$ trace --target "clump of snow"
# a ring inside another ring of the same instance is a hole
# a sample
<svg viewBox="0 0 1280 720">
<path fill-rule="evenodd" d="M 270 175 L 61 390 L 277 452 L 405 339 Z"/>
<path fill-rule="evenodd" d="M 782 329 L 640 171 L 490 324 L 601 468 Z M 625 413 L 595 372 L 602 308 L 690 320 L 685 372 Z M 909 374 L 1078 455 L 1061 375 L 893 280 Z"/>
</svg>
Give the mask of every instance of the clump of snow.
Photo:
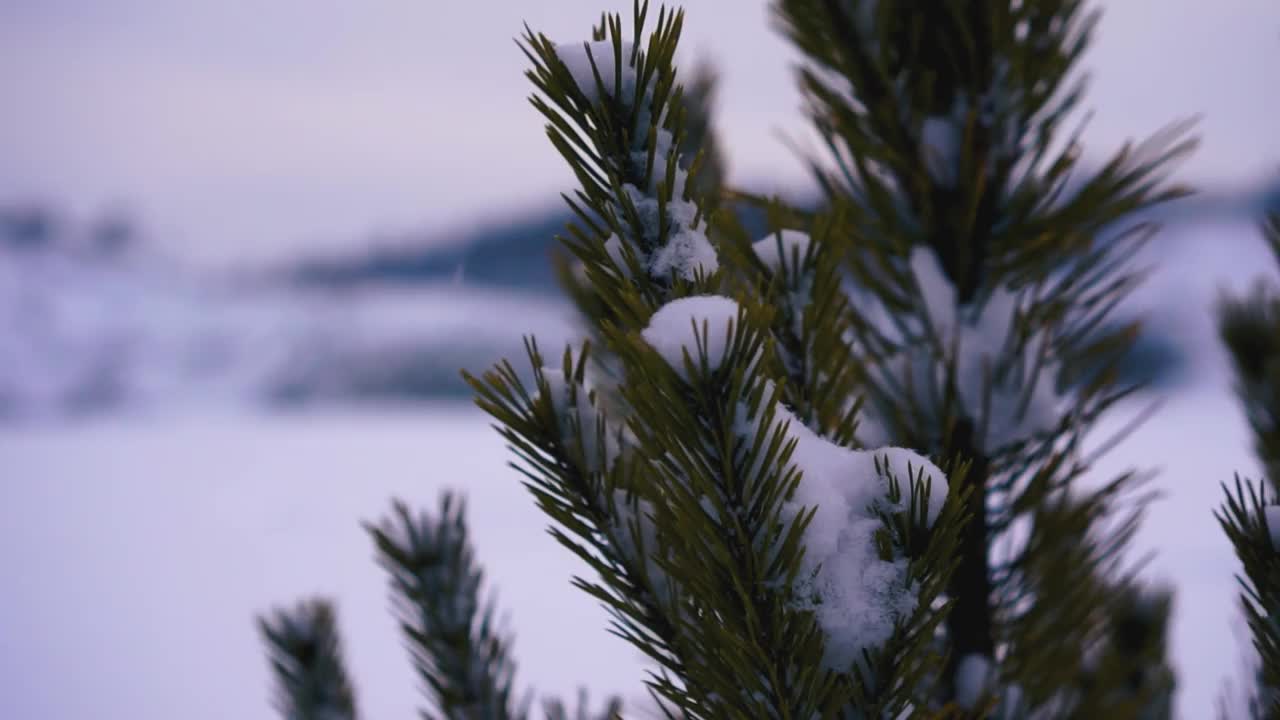
<svg viewBox="0 0 1280 720">
<path fill-rule="evenodd" d="M 655 277 L 661 278 L 674 274 L 692 282 L 699 273 L 708 274 L 715 271 L 718 266 L 718 261 L 715 249 L 701 230 L 685 229 L 671 235 L 667 243 L 655 252 L 650 264 L 650 273 Z"/>
<path fill-rule="evenodd" d="M 962 708 L 968 710 L 974 709 L 980 700 L 991 692 L 995 677 L 994 668 L 990 659 L 980 654 L 968 654 L 961 658 L 956 669 L 955 688 L 957 704 Z"/>
<path fill-rule="evenodd" d="M 655 174 L 650 189 L 656 189 L 657 181 L 665 176 L 665 169 L 671 154 L 674 139 L 672 133 L 667 129 L 660 127 L 656 131 L 654 137 L 654 164 Z M 636 139 L 644 143 L 643 149 L 637 150 L 633 157 L 638 165 L 644 165 L 648 163 L 647 137 L 639 137 Z M 678 172 L 675 173 L 675 196 L 682 196 L 687 175 L 677 166 Z"/>
<path fill-rule="evenodd" d="M 798 442 L 793 460 L 804 475 L 794 500 L 800 506 L 818 508 L 804 536 L 806 551 L 801 587 L 810 597 L 807 602 L 827 636 L 825 663 L 833 669 L 847 671 L 853 663 L 862 661 L 863 651 L 883 645 L 890 638 L 896 623 L 906 619 L 916 609 L 918 588 L 908 584 L 906 558 L 880 559 L 874 538 L 882 523 L 874 510 L 888 508 L 889 476 L 876 468 L 876 456 L 887 457 L 889 468 L 904 478 L 909 463 L 913 471 L 923 468 L 927 477 L 932 478 L 928 517 L 935 521 L 947 491 L 944 474 L 928 460 L 908 450 L 890 447 L 876 451 L 854 451 L 834 444 L 817 435 L 794 419 L 790 430 Z"/>
<path fill-rule="evenodd" d="M 795 514 L 806 508 L 817 508 L 804 536 L 805 553 L 799 588 L 799 608 L 813 611 L 828 640 L 823 664 L 834 670 L 845 671 L 863 660 L 863 651 L 878 647 L 889 639 L 897 623 L 906 619 L 916 609 L 919 588 L 908 582 L 906 557 L 881 559 L 874 536 L 883 525 L 876 512 L 904 510 L 910 490 L 906 472 L 923 473 L 929 484 L 927 519 L 931 525 L 937 518 L 947 494 L 946 477 L 936 465 L 911 450 L 891 447 L 870 451 L 853 450 L 830 442 L 802 424 L 786 407 L 778 406 L 774 422 L 787 425 L 789 436 L 797 443 L 791 460 L 803 476 L 789 506 Z M 757 437 L 760 418 L 751 418 L 745 405 L 738 410 L 737 429 L 744 438 Z M 896 504 L 889 503 L 890 473 L 897 478 L 904 497 Z"/>
<path fill-rule="evenodd" d="M 562 368 L 543 368 L 549 398 L 560 422 L 562 437 L 567 446 L 574 447 L 580 442 L 587 472 L 600 472 L 606 470 L 618 456 L 620 450 L 618 438 L 605 420 L 604 414 L 597 408 L 592 388 L 585 384 L 566 382 Z M 604 446 L 598 445 L 598 431 L 603 422 Z"/>
<path fill-rule="evenodd" d="M 709 368 L 715 370 L 725 361 L 728 350 L 728 340 L 739 315 L 739 305 L 732 299 L 720 296 L 694 296 L 675 300 L 666 304 L 652 316 L 641 336 L 686 380 L 684 357 L 686 351 L 696 365 L 698 361 L 698 349 L 705 322 L 706 332 L 705 351 Z"/>
<path fill-rule="evenodd" d="M 1020 120 L 1018 109 L 1024 102 L 1023 93 L 1013 80 L 1008 59 L 1001 57 L 995 59 L 991 87 L 981 95 L 973 99 L 972 112 L 969 97 L 958 95 L 948 113 L 926 117 L 921 125 L 919 140 L 922 159 L 932 179 L 942 187 L 954 187 L 958 181 L 963 142 L 967 125 L 972 117 L 979 125 L 979 131 L 992 142 L 986 158 L 984 172 L 993 172 L 998 161 L 1018 158 L 1022 153 L 1022 141 L 1024 125 Z"/>
<path fill-rule="evenodd" d="M 697 203 L 683 198 L 688 174 L 677 162 L 670 191 L 670 199 L 665 201 L 665 216 L 668 232 L 666 243 L 659 243 L 662 226 L 662 205 L 659 201 L 660 183 L 664 181 L 673 142 L 671 132 L 661 128 L 656 133 L 652 175 L 647 188 L 642 189 L 633 184 L 624 184 L 623 188 L 640 219 L 643 235 L 639 242 L 633 244 L 633 249 L 646 265 L 651 276 L 663 280 L 673 274 L 691 282 L 699 272 L 710 275 L 719 267 L 716 251 L 707 236 L 707 222 L 700 218 Z M 640 167 L 648 162 L 648 151 L 640 150 L 633 153 L 633 161 Z M 654 248 L 650 256 L 643 252 L 643 247 Z"/>
<path fill-rule="evenodd" d="M 967 109 L 962 96 L 958 96 L 950 114 L 929 116 L 922 122 L 920 134 L 920 145 L 926 167 L 934 181 L 945 187 L 952 187 L 957 183 Z"/>
<path fill-rule="evenodd" d="M 924 301 L 924 308 L 933 325 L 940 330 L 954 325 L 957 313 L 956 294 L 955 288 L 945 274 L 935 252 L 927 246 L 918 245 L 912 249 L 909 262 L 915 281 Z"/>
<path fill-rule="evenodd" d="M 608 40 L 580 44 L 561 44 L 556 46 L 556 54 L 573 76 L 575 81 L 584 94 L 593 104 L 600 101 L 599 89 L 592 66 L 593 61 L 605 91 L 610 96 L 615 96 L 615 83 L 618 78 L 613 42 Z M 637 79 L 635 68 L 629 64 L 632 53 L 632 44 L 624 41 L 621 45 L 622 62 L 620 99 L 628 100 L 634 96 Z"/>
<path fill-rule="evenodd" d="M 790 269 L 793 257 L 803 260 L 808 252 L 811 240 L 809 234 L 799 231 L 786 229 L 769 235 L 753 243 L 753 251 L 765 265 L 775 272 L 781 269 L 785 263 Z"/>
<path fill-rule="evenodd" d="M 661 216 L 659 209 L 659 204 L 655 193 L 643 191 L 633 184 L 624 184 L 623 189 L 634 207 L 639 218 L 646 240 L 655 243 L 659 233 Z"/>
<path fill-rule="evenodd" d="M 1270 505 L 1265 508 L 1265 520 L 1270 537 L 1273 549 L 1280 552 L 1280 505 Z"/>
<path fill-rule="evenodd" d="M 1013 335 L 1020 304 L 1019 296 L 1001 286 L 977 302 L 962 306 L 957 303 L 956 290 L 943 271 L 934 250 L 925 246 L 914 247 L 908 264 L 921 296 L 924 327 L 904 330 L 891 319 L 881 305 L 864 306 L 863 315 L 886 335 L 906 347 L 886 371 L 898 385 L 913 387 L 917 403 L 940 412 L 947 371 L 936 350 L 939 346 L 949 355 L 955 351 L 957 389 L 964 414 L 975 420 L 983 434 L 977 439 L 987 452 L 1053 430 L 1068 404 L 1056 386 L 1061 365 L 1053 358 L 1045 358 L 1038 368 L 1036 355 L 1047 338 L 1040 336 L 1016 354 Z M 873 407 L 867 408 L 858 437 L 870 446 L 892 437 Z M 927 339 L 931 334 L 936 344 Z"/>
<path fill-rule="evenodd" d="M 1005 688 L 995 715 L 998 720 L 1015 720 L 1026 717 L 1029 712 L 1022 688 L 1019 684 L 1012 684 Z"/>
<path fill-rule="evenodd" d="M 1036 363 L 1033 357 L 1008 357 L 1019 309 L 1018 298 L 1005 287 L 996 288 L 984 302 L 961 309 L 956 304 L 955 289 L 947 279 L 934 252 L 929 248 L 917 247 L 911 255 L 911 266 L 926 298 L 930 321 L 941 340 L 948 344 L 957 333 L 957 381 L 968 415 L 986 421 L 986 446 L 990 449 L 1050 430 L 1057 424 L 1065 405 L 1065 399 L 1056 387 L 1059 366 L 1055 360 L 1046 360 L 1032 378 Z M 982 412 L 988 387 L 990 391 L 989 414 L 983 419 Z M 1039 348 L 1033 343 L 1024 354 L 1031 354 Z"/>
</svg>

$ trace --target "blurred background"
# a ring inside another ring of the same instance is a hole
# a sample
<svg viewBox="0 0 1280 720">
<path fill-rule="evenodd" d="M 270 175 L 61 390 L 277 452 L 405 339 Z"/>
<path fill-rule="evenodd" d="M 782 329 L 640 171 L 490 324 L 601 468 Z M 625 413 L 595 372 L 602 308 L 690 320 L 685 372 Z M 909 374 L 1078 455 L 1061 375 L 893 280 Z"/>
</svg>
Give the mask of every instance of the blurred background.
<svg viewBox="0 0 1280 720">
<path fill-rule="evenodd" d="M 584 40 L 602 10 L 630 12 L 630 0 L 444 3 L 422 0 L 205 2 L 162 0 L 0 0 L 0 634 L 0 718 L 270 718 L 267 670 L 252 623 L 252 614 L 316 591 L 335 596 L 363 711 L 372 718 L 409 716 L 418 698 L 360 521 L 379 517 L 393 496 L 428 506 L 444 486 L 465 489 L 479 548 L 517 636 L 518 682 L 546 693 L 642 696 L 643 661 L 607 632 L 605 614 L 567 582 L 578 567 L 550 538 L 486 418 L 472 408 L 457 371 L 520 355 L 523 333 L 554 350 L 577 335 L 571 309 L 557 292 L 548 256 L 568 216 L 557 196 L 574 184 L 527 99 L 526 61 L 513 42 L 524 22 L 562 42 Z M 1165 228 L 1144 257 L 1155 273 L 1123 313 L 1150 319 L 1133 371 L 1156 371 L 1157 383 L 1099 430 L 1099 443 L 1158 399 L 1162 410 L 1100 464 L 1099 472 L 1158 466 L 1163 497 L 1147 517 L 1137 550 L 1155 552 L 1148 573 L 1178 589 L 1173 638 L 1182 718 L 1206 718 L 1227 681 L 1243 669 L 1247 639 L 1235 609 L 1234 557 L 1211 517 L 1221 482 L 1257 471 L 1210 315 L 1217 293 L 1276 273 L 1254 224 L 1264 207 L 1280 208 L 1280 86 L 1280 6 L 1272 0 L 1098 0 L 1104 19 L 1085 64 L 1092 75 L 1085 157 L 1098 164 L 1128 139 L 1140 139 L 1175 120 L 1199 115 L 1200 151 L 1178 171 L 1201 194 L 1157 213 Z M 790 143 L 811 146 L 793 81 L 794 53 L 772 29 L 767 2 L 688 0 L 682 63 L 711 60 L 721 72 L 716 118 L 733 184 L 805 200 L 817 195 Z"/>
</svg>

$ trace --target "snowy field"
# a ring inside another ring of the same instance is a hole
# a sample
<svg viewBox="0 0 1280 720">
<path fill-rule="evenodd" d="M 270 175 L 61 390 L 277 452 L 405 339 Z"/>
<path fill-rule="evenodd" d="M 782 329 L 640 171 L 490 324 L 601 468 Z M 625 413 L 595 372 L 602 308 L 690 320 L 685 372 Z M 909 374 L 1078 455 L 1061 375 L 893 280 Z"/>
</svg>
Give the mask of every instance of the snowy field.
<svg viewBox="0 0 1280 720">
<path fill-rule="evenodd" d="M 373 561 L 371 543 L 358 523 L 384 513 L 392 496 L 433 508 L 440 488 L 466 488 L 477 543 L 518 632 L 519 680 L 550 692 L 573 694 L 579 685 L 633 693 L 641 691 L 637 653 L 604 632 L 605 613 L 567 585 L 576 563 L 543 532 L 544 522 L 505 464 L 502 442 L 475 410 L 459 407 L 412 413 L 275 415 L 229 414 L 180 419 L 157 417 L 8 432 L 0 440 L 5 480 L 0 512 L 0 571 L 6 578 L 0 622 L 0 673 L 8 687 L 0 695 L 0 718 L 269 718 L 267 673 L 252 613 L 316 592 L 336 597 L 362 709 L 367 717 L 411 717 L 416 700 L 415 683 L 388 609 L 385 578 Z"/>
<path fill-rule="evenodd" d="M 305 404 L 397 401 L 464 392 L 458 368 L 485 368 L 502 357 L 523 355 L 522 334 L 535 334 L 547 348 L 561 346 L 575 333 L 575 311 L 558 297 L 454 284 L 327 291 L 302 289 L 278 280 L 204 273 L 143 253 L 96 261 L 61 248 L 24 251 L 5 248 L 1 239 L 0 266 L 0 423 L 45 421 L 150 408 L 175 410 Z"/>
<path fill-rule="evenodd" d="M 642 694 L 642 660 L 629 646 L 607 634 L 605 613 L 567 582 L 579 566 L 544 533 L 545 522 L 506 464 L 508 455 L 480 412 L 459 403 L 395 409 L 334 408 L 285 411 L 178 402 L 87 419 L 0 424 L 0 639 L 0 717 L 20 719 L 269 718 L 269 677 L 252 621 L 254 613 L 314 592 L 336 597 L 363 714 L 372 718 L 410 717 L 417 701 L 416 684 L 388 611 L 385 582 L 359 521 L 377 518 L 397 496 L 416 506 L 433 506 L 440 488 L 465 489 L 477 543 L 516 633 L 519 685 L 571 696 L 579 686 L 638 699 Z M 1158 466 L 1163 497 L 1148 513 L 1137 548 L 1157 552 L 1147 576 L 1172 582 L 1178 590 L 1173 641 L 1180 681 L 1179 714 L 1188 719 L 1209 717 L 1225 680 L 1241 670 L 1246 638 L 1235 608 L 1234 557 L 1210 514 L 1233 471 L 1256 472 L 1245 428 L 1214 339 L 1209 307 L 1219 285 L 1246 286 L 1256 272 L 1272 272 L 1262 245 L 1245 223 L 1186 226 L 1165 236 L 1166 259 L 1137 302 L 1161 308 L 1194 354 L 1195 381 L 1168 396 L 1161 411 L 1100 464 L 1102 471 Z M 1097 441 L 1139 412 L 1146 398 L 1117 410 Z M 511 333 L 518 336 L 524 320 L 510 317 Z"/>
</svg>

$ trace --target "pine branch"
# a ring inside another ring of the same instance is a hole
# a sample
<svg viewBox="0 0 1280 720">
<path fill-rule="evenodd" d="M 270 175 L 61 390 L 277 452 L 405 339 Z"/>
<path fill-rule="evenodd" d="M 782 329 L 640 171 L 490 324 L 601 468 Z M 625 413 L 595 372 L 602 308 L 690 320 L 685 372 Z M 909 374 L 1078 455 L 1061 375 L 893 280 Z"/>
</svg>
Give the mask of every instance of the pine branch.
<svg viewBox="0 0 1280 720">
<path fill-rule="evenodd" d="M 1103 645 L 1091 660 L 1082 695 L 1094 702 L 1094 706 L 1081 709 L 1081 713 L 1096 717 L 1120 714 L 1151 720 L 1168 720 L 1173 717 L 1173 697 L 1176 681 L 1168 660 L 1168 626 L 1172 604 L 1172 593 L 1169 589 L 1126 586 L 1118 590 L 1105 623 Z"/>
<path fill-rule="evenodd" d="M 1259 660 L 1254 685 L 1247 690 L 1249 714 L 1256 719 L 1280 715 L 1280 556 L 1276 539 L 1280 534 L 1280 512 L 1273 509 L 1280 477 L 1280 346 L 1275 341 L 1280 328 L 1280 296 L 1273 283 L 1258 282 L 1248 297 L 1236 298 L 1223 294 L 1218 305 L 1219 333 L 1233 360 L 1237 392 L 1252 431 L 1255 450 L 1266 472 L 1261 483 L 1236 478 L 1234 496 L 1225 485 L 1226 502 L 1214 513 L 1244 566 L 1241 601 Z M 1264 219 L 1261 230 L 1280 265 L 1280 215 L 1272 213 Z"/>
<path fill-rule="evenodd" d="M 689 101 L 676 81 L 673 59 L 684 15 L 660 7 L 656 28 L 642 45 L 648 3 L 636 3 L 632 40 L 624 39 L 620 16 L 605 16 L 586 46 L 558 45 L 528 30 L 521 43 L 534 67 L 527 75 L 540 93 L 531 100 L 548 121 L 548 135 L 582 185 L 568 201 L 577 218 L 564 241 L 576 264 L 562 263 L 560 274 L 603 348 L 595 367 L 605 381 L 588 389 L 584 381 L 587 352 L 575 363 L 566 352 L 563 373 L 544 372 L 535 346 L 528 351 L 535 371 L 536 396 L 527 390 L 508 366 L 472 382 L 482 407 L 500 421 L 503 433 L 525 462 L 521 468 L 540 505 L 559 525 L 552 533 L 597 572 L 600 584 L 577 578 L 574 583 L 604 602 L 614 616 L 614 630 L 655 660 L 662 670 L 650 680 L 653 690 L 683 709 L 708 695 L 687 667 L 696 660 L 686 642 L 685 624 L 678 611 L 679 591 L 655 564 L 666 551 L 653 529 L 653 495 L 642 486 L 643 459 L 597 450 L 624 445 L 604 416 L 616 410 L 620 428 L 629 410 L 620 404 L 616 384 L 622 371 L 613 355 L 613 330 L 642 328 L 656 309 L 672 299 L 713 290 L 718 285 L 716 253 L 707 238 L 706 216 L 715 187 L 716 156 L 712 150 L 708 102 L 713 83 L 705 77 Z"/>
<path fill-rule="evenodd" d="M 712 204 L 704 193 L 716 189 L 701 181 L 703 167 L 714 155 L 682 156 L 694 138 L 689 131 L 690 113 L 704 140 L 710 139 L 703 107 L 686 101 L 683 88 L 677 83 L 673 59 L 683 23 L 683 12 L 659 8 L 656 26 L 641 45 L 649 5 L 646 1 L 635 4 L 632 39 L 623 37 L 621 16 L 606 16 L 593 32 L 594 43 L 559 45 L 527 28 L 520 45 L 533 66 L 526 74 L 538 92 L 530 101 L 548 121 L 547 135 L 579 180 L 580 188 L 566 200 L 577 217 L 563 241 L 573 256 L 585 266 L 578 284 L 588 283 L 608 320 L 639 329 L 654 310 L 671 299 L 715 290 L 717 265 L 714 250 L 706 238 L 706 215 Z"/>
<path fill-rule="evenodd" d="M 606 412 L 597 406 L 599 396 L 585 384 L 584 375 L 591 355 L 586 347 L 576 357 L 567 350 L 560 370 L 546 368 L 534 341 L 525 342 L 534 375 L 532 392 L 509 363 L 503 363 L 480 378 L 463 373 L 477 395 L 477 405 L 498 422 L 498 429 L 520 461 L 512 466 L 525 477 L 525 486 L 555 525 L 550 534 L 592 568 L 599 581 L 575 578 L 574 585 L 601 601 L 613 616 L 613 632 L 633 644 L 660 667 L 650 678 L 651 688 L 674 703 L 697 688 L 676 683 L 688 677 L 684 667 L 691 657 L 683 640 L 682 624 L 675 609 L 678 597 L 653 559 L 665 551 L 653 534 L 647 502 L 636 493 L 641 463 L 634 458 L 619 429 L 611 425 Z"/>
<path fill-rule="evenodd" d="M 958 697 L 961 662 L 1040 647 L 1018 635 L 1047 622 L 1082 643 L 1092 624 L 1071 628 L 1069 618 L 1104 614 L 1123 577 L 1117 558 L 1145 501 L 1138 474 L 1125 474 L 1071 512 L 1048 512 L 1094 459 L 1080 457 L 1080 441 L 1094 421 L 1137 388 L 1117 386 L 1119 364 L 1136 340 L 1137 326 L 1107 327 L 1107 316 L 1143 278 L 1130 263 L 1153 229 L 1128 219 L 1135 212 L 1186 193 L 1164 183 L 1172 163 L 1193 149 L 1184 125 L 1171 126 L 1137 148 L 1123 148 L 1097 172 L 1080 179 L 1078 138 L 1061 139 L 1061 125 L 1084 96 L 1076 67 L 1098 20 L 1081 0 L 942 2 L 922 5 L 855 0 L 778 0 L 774 16 L 807 61 L 800 74 L 812 121 L 825 142 L 831 161 L 808 160 L 831 205 L 848 218 L 849 272 L 857 286 L 850 323 L 867 403 L 860 440 L 926 449 L 932 456 L 966 462 L 970 523 L 961 539 L 945 643 L 952 652 L 944 698 Z M 1033 537 L 1057 537 L 1082 549 L 1073 593 L 1051 595 L 1004 559 L 992 564 L 992 550 L 1007 539 L 1012 557 L 1023 557 L 1014 527 L 1035 521 Z M 1009 656 L 1001 680 L 1014 684 L 1035 659 Z M 1116 502 L 1135 508 L 1131 515 L 1106 510 Z"/>
<path fill-rule="evenodd" d="M 734 217 L 722 216 L 716 220 L 723 263 L 730 272 L 727 279 L 743 302 L 752 302 L 755 315 L 771 318 L 770 329 L 779 366 L 774 374 L 782 379 L 783 403 L 809 428 L 843 446 L 854 443 L 861 400 L 856 394 L 863 371 L 848 342 L 853 318 L 840 261 L 848 249 L 840 232 L 843 220 L 838 214 L 825 214 L 803 220 L 793 216 L 782 202 L 768 198 L 757 202 L 764 207 L 770 227 L 782 228 L 760 239 L 751 238 Z"/>
<path fill-rule="evenodd" d="M 390 575 L 394 605 L 415 670 L 424 683 L 431 710 L 422 710 L 423 717 L 437 716 L 453 720 L 524 718 L 525 712 L 513 704 L 512 681 L 515 665 L 509 654 L 509 642 L 496 626 L 493 602 L 481 603 L 482 572 L 474 557 L 465 518 L 463 502 L 445 492 L 435 516 L 424 513 L 415 517 L 403 503 L 396 502 L 392 514 L 376 525 L 365 525 L 375 541 L 379 562 Z"/>
<path fill-rule="evenodd" d="M 1231 357 L 1235 373 L 1235 388 L 1252 431 L 1254 448 L 1266 471 L 1265 476 L 1274 491 L 1280 478 L 1280 295 L 1274 283 L 1258 281 L 1250 293 L 1243 297 L 1221 296 L 1217 307 L 1219 334 Z M 1280 214 L 1271 214 L 1262 226 L 1264 237 L 1275 251 L 1280 268 Z"/>
<path fill-rule="evenodd" d="M 508 364 L 471 383 L 520 458 L 529 489 L 556 524 L 553 534 L 595 570 L 602 582 L 575 581 L 613 611 L 616 631 L 656 660 L 664 672 L 650 680 L 660 700 L 689 717 L 803 717 L 840 712 L 847 705 L 867 712 L 910 707 L 918 678 L 931 671 L 932 654 L 919 651 L 940 617 L 930 612 L 950 570 L 941 543 L 954 536 L 960 522 L 928 487 L 943 478 L 912 473 L 910 499 L 878 464 L 857 482 L 884 482 L 900 511 L 867 518 L 858 534 L 881 522 L 911 528 L 881 542 L 879 554 L 888 585 L 874 592 L 911 594 L 913 611 L 898 603 L 864 636 L 858 623 L 819 627 L 812 602 L 828 602 L 827 615 L 842 612 L 836 590 L 824 584 L 797 596 L 796 581 L 816 582 L 820 560 L 804 560 L 807 520 L 820 510 L 811 489 L 803 507 L 794 504 L 802 467 L 789 464 L 793 417 L 779 405 L 769 328 L 774 314 L 764 302 L 745 307 L 723 297 L 691 297 L 714 290 L 727 280 L 718 257 L 697 255 L 706 241 L 691 177 L 668 148 L 682 146 L 678 103 L 674 122 L 658 122 L 661 90 L 641 113 L 626 98 L 644 96 L 651 72 L 659 89 L 675 81 L 669 59 L 676 33 L 662 34 L 650 41 L 648 54 L 632 52 L 634 79 L 617 69 L 626 58 L 618 19 L 605 21 L 584 54 L 571 54 L 530 32 L 525 37 L 550 135 L 583 184 L 572 204 L 580 220 L 567 244 L 584 269 L 571 277 L 610 360 L 604 388 L 586 383 L 587 356 L 566 353 L 562 371 L 545 371 L 535 347 L 529 344 L 537 392 L 528 391 Z M 820 269 L 782 268 L 783 278 L 757 264 L 751 283 L 799 288 L 813 276 L 823 282 L 815 308 L 794 307 L 787 336 L 816 368 L 817 348 L 843 346 L 844 305 L 839 302 L 835 245 Z M 839 372 L 829 386 L 843 391 L 832 397 L 802 391 L 796 407 L 835 436 L 852 437 L 847 353 L 821 359 Z M 665 253 L 677 248 L 697 251 L 667 277 L 655 272 Z M 651 139 L 644 154 L 635 149 L 627 129 L 643 126 L 647 120 Z M 596 52 L 606 35 L 612 39 L 613 62 L 598 63 Z M 665 164 L 668 177 L 654 188 L 649 172 Z M 909 569 L 894 563 L 908 556 L 901 538 L 912 538 Z M 821 381 L 814 372 L 801 379 L 809 392 Z M 615 404 L 624 412 L 615 427 L 607 415 Z M 640 206 L 656 201 L 656 219 Z M 841 512 L 835 498 L 826 523 Z M 584 58 L 595 83 L 584 82 Z"/>
<path fill-rule="evenodd" d="M 1239 579 L 1242 589 L 1240 599 L 1252 636 L 1254 648 L 1259 658 L 1255 689 L 1249 702 L 1252 718 L 1271 718 L 1280 714 L 1280 554 L 1277 539 L 1280 535 L 1280 511 L 1274 503 L 1274 493 L 1269 498 L 1266 488 L 1237 476 L 1234 495 L 1229 487 L 1223 486 L 1226 499 L 1215 515 L 1243 565 L 1244 573 Z"/>
<path fill-rule="evenodd" d="M 619 342 L 629 374 L 622 391 L 634 413 L 631 428 L 640 451 L 651 459 L 652 496 L 663 500 L 655 505 L 655 523 L 682 552 L 663 558 L 662 569 L 696 601 L 696 615 L 685 622 L 696 662 L 687 669 L 713 690 L 706 712 L 745 717 L 806 717 L 837 702 L 835 678 L 820 671 L 815 656 L 821 639 L 812 616 L 792 610 L 789 601 L 803 546 L 804 514 L 788 519 L 782 501 L 794 493 L 800 475 L 787 465 L 791 453 L 785 433 L 773 427 L 778 397 L 767 389 L 767 376 L 752 370 L 763 351 L 764 337 L 735 304 L 726 300 L 725 315 L 687 317 L 674 302 L 660 312 L 675 323 L 668 326 L 656 316 L 645 334 L 656 343 L 660 325 L 680 337 L 680 319 L 688 323 L 683 343 L 669 347 L 665 358 L 645 341 Z M 759 422 L 760 432 L 743 436 L 739 422 Z"/>
<path fill-rule="evenodd" d="M 321 599 L 310 599 L 290 609 L 279 609 L 258 619 L 259 632 L 267 646 L 269 659 L 276 681 L 275 706 L 284 720 L 354 720 L 358 717 L 354 694 L 342 657 L 342 647 L 331 602 Z"/>
</svg>

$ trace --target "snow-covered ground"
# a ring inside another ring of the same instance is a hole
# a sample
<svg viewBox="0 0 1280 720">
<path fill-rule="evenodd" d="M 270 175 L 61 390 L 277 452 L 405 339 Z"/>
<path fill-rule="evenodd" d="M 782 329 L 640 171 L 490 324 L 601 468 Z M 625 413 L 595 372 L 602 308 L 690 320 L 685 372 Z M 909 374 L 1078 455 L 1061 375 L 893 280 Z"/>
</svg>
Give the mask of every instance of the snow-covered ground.
<svg viewBox="0 0 1280 720">
<path fill-rule="evenodd" d="M 641 696 L 642 662 L 633 650 L 606 632 L 606 615 L 567 581 L 578 565 L 544 533 L 544 521 L 510 469 L 500 440 L 477 410 L 443 403 L 408 409 L 334 408 L 282 411 L 248 405 L 185 402 L 145 405 L 130 412 L 68 422 L 18 423 L 0 426 L 0 681 L 0 718 L 269 718 L 267 669 L 252 623 L 254 613 L 316 591 L 336 597 L 363 711 L 367 717 L 408 717 L 416 701 L 416 686 L 387 609 L 385 582 L 358 521 L 376 518 L 394 497 L 430 506 L 443 486 L 466 490 L 478 547 L 516 631 L 520 683 L 565 696 L 584 684 L 594 692 Z M 1257 273 L 1275 273 L 1250 223 L 1183 224 L 1152 248 L 1162 265 L 1136 303 L 1160 307 L 1194 353 L 1195 382 L 1168 395 L 1164 409 L 1101 463 L 1100 471 L 1159 466 L 1163 498 L 1151 509 L 1137 543 L 1157 553 L 1149 574 L 1172 581 L 1178 591 L 1173 642 L 1179 674 L 1181 718 L 1209 718 L 1224 679 L 1239 673 L 1246 648 L 1235 608 L 1234 559 L 1210 512 L 1220 498 L 1219 483 L 1257 469 L 1213 332 L 1209 307 L 1220 284 L 1244 287 Z M 416 313 L 370 312 L 371 335 L 393 336 L 407 326 L 394 319 L 436 317 L 449 328 L 490 322 L 517 338 L 521 331 L 545 329 L 524 303 L 474 295 L 465 314 L 440 294 Z M 1146 398 L 1118 409 L 1098 440 L 1139 412 Z"/>
<path fill-rule="evenodd" d="M 338 291 L 305 290 L 285 284 L 204 275 L 146 256 L 129 256 L 94 262 L 56 248 L 0 253 L 0 420 L 58 419 L 95 412 L 200 406 L 247 407 L 280 402 L 391 400 L 460 392 L 459 368 L 484 369 L 501 357 L 522 355 L 521 332 L 532 332 L 555 348 L 573 334 L 573 311 L 559 299 L 447 284 L 421 288 L 379 288 Z"/>
<path fill-rule="evenodd" d="M 579 686 L 638 695 L 642 692 L 638 653 L 604 631 L 606 614 L 568 583 L 577 563 L 544 532 L 545 523 L 506 462 L 501 440 L 475 409 L 458 406 L 427 412 L 353 412 L 268 415 L 235 412 L 83 423 L 67 428 L 34 425 L 0 434 L 0 578 L 0 718 L 104 718 L 269 718 L 268 677 L 252 614 L 315 592 L 336 597 L 361 706 L 366 717 L 410 717 L 417 698 L 415 682 L 388 609 L 385 577 L 374 563 L 371 542 L 358 524 L 387 512 L 392 496 L 433 508 L 440 488 L 465 488 L 476 542 L 517 632 L 520 682 L 571 697 Z"/>
</svg>

